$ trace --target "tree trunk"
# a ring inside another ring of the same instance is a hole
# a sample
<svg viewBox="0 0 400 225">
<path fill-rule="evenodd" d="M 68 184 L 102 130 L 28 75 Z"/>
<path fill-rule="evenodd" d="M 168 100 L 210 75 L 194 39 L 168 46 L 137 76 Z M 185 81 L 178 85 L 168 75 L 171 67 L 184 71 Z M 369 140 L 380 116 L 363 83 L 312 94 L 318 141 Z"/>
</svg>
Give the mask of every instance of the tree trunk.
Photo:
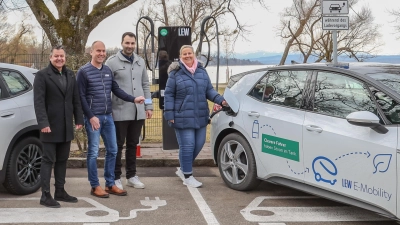
<svg viewBox="0 0 400 225">
<path fill-rule="evenodd" d="M 87 40 L 90 33 L 99 23 L 109 16 L 127 7 L 138 0 L 118 0 L 110 4 L 110 0 L 101 0 L 96 4 L 94 4 L 91 12 L 89 14 L 89 0 L 84 0 L 64 1 L 58 0 L 53 2 L 57 10 L 59 18 L 55 18 L 43 0 L 26 0 L 34 15 L 46 34 L 52 46 L 59 45 L 63 45 L 68 55 L 69 54 L 80 54 L 84 53 Z"/>
</svg>

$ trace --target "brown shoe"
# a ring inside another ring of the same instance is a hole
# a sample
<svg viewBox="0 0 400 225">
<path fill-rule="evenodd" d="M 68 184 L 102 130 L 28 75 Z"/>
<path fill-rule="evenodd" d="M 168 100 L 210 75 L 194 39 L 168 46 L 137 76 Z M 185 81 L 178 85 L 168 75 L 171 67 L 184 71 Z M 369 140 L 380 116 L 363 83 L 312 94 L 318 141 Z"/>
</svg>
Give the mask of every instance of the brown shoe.
<svg viewBox="0 0 400 225">
<path fill-rule="evenodd" d="M 109 196 L 109 194 L 104 191 L 100 186 L 98 186 L 96 187 L 91 189 L 91 190 L 90 194 L 97 197 L 102 198 L 108 198 Z"/>
<path fill-rule="evenodd" d="M 127 195 L 127 194 L 126 190 L 119 189 L 116 185 L 114 185 L 110 187 L 105 187 L 105 192 L 106 192 L 110 194 L 118 195 L 119 196 L 123 196 Z"/>
</svg>

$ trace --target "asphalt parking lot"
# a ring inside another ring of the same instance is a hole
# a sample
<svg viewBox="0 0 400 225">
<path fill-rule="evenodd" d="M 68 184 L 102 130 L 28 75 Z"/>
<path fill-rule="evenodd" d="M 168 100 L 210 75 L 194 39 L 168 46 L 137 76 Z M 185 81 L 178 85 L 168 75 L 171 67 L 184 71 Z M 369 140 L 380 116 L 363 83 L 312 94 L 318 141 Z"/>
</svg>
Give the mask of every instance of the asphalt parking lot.
<svg viewBox="0 0 400 225">
<path fill-rule="evenodd" d="M 68 169 L 66 189 L 70 194 L 79 197 L 79 203 L 67 203 L 61 202 L 61 208 L 51 209 L 39 205 L 40 192 L 25 196 L 16 196 L 8 194 L 5 190 L 0 189 L 0 224 L 82 224 L 86 225 L 131 224 L 223 224 L 293 225 L 317 224 L 330 225 L 388 225 L 397 224 L 396 222 L 380 216 L 372 212 L 323 199 L 289 188 L 262 182 L 256 190 L 245 192 L 234 191 L 226 187 L 219 175 L 218 167 L 196 167 L 194 175 L 203 183 L 203 187 L 197 189 L 185 187 L 175 173 L 176 167 L 139 167 L 138 174 L 145 185 L 146 189 L 134 189 L 130 187 L 124 187 L 128 192 L 128 196 L 111 196 L 107 199 L 96 198 L 90 195 L 90 187 L 86 177 L 86 169 Z M 100 177 L 100 182 L 104 186 L 104 179 Z M 102 174 L 101 168 L 98 174 Z"/>
</svg>

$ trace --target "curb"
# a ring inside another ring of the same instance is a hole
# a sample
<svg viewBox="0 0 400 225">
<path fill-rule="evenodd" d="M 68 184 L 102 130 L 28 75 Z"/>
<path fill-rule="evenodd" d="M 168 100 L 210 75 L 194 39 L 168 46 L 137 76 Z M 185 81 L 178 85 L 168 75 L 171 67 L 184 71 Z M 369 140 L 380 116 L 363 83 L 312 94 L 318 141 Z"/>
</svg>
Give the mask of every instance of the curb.
<svg viewBox="0 0 400 225">
<path fill-rule="evenodd" d="M 137 158 L 136 165 L 137 163 L 137 167 L 177 167 L 180 165 L 178 159 L 149 159 Z M 86 158 L 69 158 L 67 162 L 67 168 L 87 168 Z M 216 167 L 216 165 L 212 159 L 196 159 L 193 164 L 193 166 L 200 167 L 202 166 L 207 167 Z M 97 158 L 97 167 L 100 168 L 104 168 L 104 158 Z M 125 160 L 123 157 L 122 162 L 123 167 L 125 167 Z"/>
</svg>

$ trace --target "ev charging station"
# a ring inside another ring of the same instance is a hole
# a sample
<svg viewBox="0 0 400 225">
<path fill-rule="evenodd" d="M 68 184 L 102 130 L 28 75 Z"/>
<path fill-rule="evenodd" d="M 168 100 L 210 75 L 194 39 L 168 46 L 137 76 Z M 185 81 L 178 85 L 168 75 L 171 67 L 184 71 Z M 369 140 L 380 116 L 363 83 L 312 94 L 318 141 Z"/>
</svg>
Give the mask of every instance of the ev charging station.
<svg viewBox="0 0 400 225">
<path fill-rule="evenodd" d="M 152 46 L 151 64 L 149 65 L 146 56 L 145 59 L 148 67 L 152 74 L 152 83 L 160 85 L 158 92 L 152 93 L 152 98 L 159 98 L 159 107 L 164 113 L 164 93 L 168 76 L 168 68 L 171 63 L 179 61 L 179 52 L 182 45 L 191 45 L 191 27 L 187 26 L 166 26 L 158 28 L 158 41 L 157 64 L 159 69 L 158 74 L 158 80 L 155 75 L 154 42 L 154 23 L 149 17 L 145 16 L 138 20 L 136 28 L 136 35 L 138 35 L 138 26 L 142 19 L 146 19 L 150 24 L 150 33 L 147 35 L 146 40 L 151 36 L 151 48 Z M 162 115 L 162 146 L 163 150 L 177 150 L 179 147 L 174 129 L 170 127 L 164 117 Z M 199 51 L 201 54 L 201 47 L 204 36 L 207 38 L 207 42 L 209 42 L 204 30 L 205 24 L 209 19 L 213 19 L 216 25 L 216 30 L 218 34 L 218 27 L 215 18 L 209 16 L 202 20 L 199 47 Z M 217 58 L 217 68 L 219 68 L 219 41 L 218 36 L 216 36 L 218 49 Z M 205 67 L 207 66 L 210 56 L 210 48 L 207 50 L 209 51 Z M 217 84 L 216 88 L 218 89 L 218 85 L 219 69 L 217 69 Z M 145 136 L 145 126 L 143 126 L 143 140 Z M 137 53 L 139 53 L 139 44 L 137 41 Z M 147 54 L 146 45 L 144 45 L 145 56 Z M 201 55 L 197 56 L 201 58 Z"/>
<path fill-rule="evenodd" d="M 191 45 L 191 28 L 186 26 L 175 26 L 173 27 L 158 27 L 158 52 L 159 78 L 159 106 L 162 111 L 164 111 L 164 92 L 166 84 L 168 77 L 168 73 L 167 71 L 170 64 L 179 60 L 179 51 L 182 45 Z M 174 129 L 170 127 L 167 122 L 163 115 L 162 124 L 162 145 L 163 150 L 175 150 L 179 148 Z"/>
</svg>

